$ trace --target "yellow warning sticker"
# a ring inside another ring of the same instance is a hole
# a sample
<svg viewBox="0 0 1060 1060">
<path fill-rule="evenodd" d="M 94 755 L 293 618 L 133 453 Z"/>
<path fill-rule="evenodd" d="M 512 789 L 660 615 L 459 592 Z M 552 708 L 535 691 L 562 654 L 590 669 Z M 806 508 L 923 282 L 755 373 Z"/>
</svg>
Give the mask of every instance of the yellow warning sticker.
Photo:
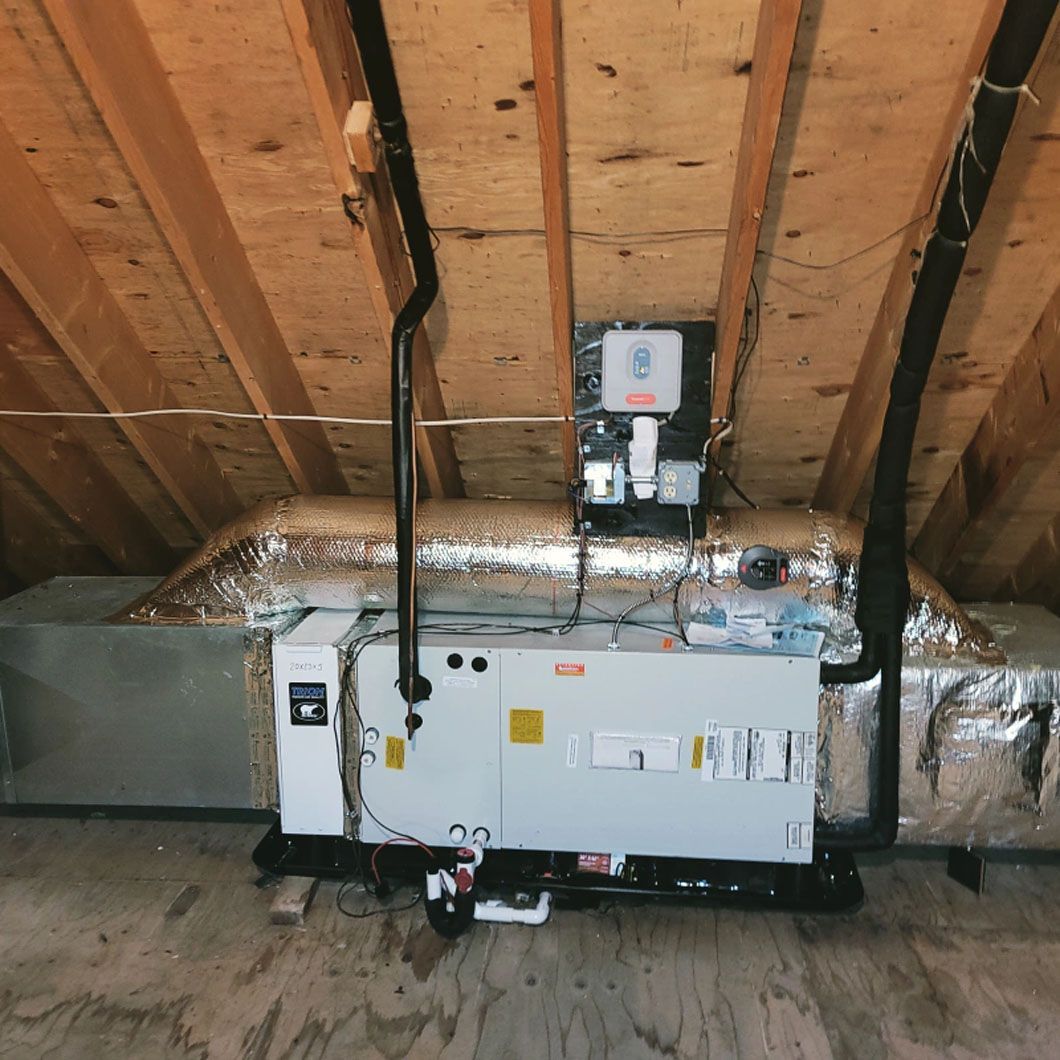
<svg viewBox="0 0 1060 1060">
<path fill-rule="evenodd" d="M 527 709 L 510 709 L 509 714 L 509 737 L 512 744 L 544 744 L 544 711 Z"/>
<path fill-rule="evenodd" d="M 387 736 L 386 740 L 385 761 L 386 767 L 392 769 L 403 770 L 405 762 L 405 739 L 394 736 Z"/>
<path fill-rule="evenodd" d="M 695 735 L 693 742 L 691 765 L 693 769 L 698 770 L 702 769 L 704 746 L 704 735 Z"/>
</svg>

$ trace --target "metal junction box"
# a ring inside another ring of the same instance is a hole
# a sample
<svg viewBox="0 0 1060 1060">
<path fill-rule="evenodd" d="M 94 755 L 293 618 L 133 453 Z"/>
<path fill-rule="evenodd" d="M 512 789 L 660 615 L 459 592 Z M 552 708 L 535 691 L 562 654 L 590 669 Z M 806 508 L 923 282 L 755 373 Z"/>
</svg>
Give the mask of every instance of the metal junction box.
<svg viewBox="0 0 1060 1060">
<path fill-rule="evenodd" d="M 594 623 L 561 637 L 546 633 L 421 633 L 421 670 L 434 686 L 430 699 L 418 707 L 424 725 L 406 740 L 403 703 L 394 687 L 397 665 L 395 638 L 381 640 L 363 649 L 357 671 L 358 704 L 371 744 L 361 771 L 361 789 L 369 810 L 362 822 L 362 838 L 373 843 L 404 831 L 430 844 L 452 845 L 451 833 L 486 827 L 493 847 L 808 863 L 812 855 L 819 671 L 817 659 L 699 649 L 687 653 L 669 636 L 633 627 L 622 630 L 622 651 L 607 651 L 610 626 Z M 424 616 L 424 627 L 437 623 L 497 625 L 497 617 Z M 394 629 L 396 617 L 384 614 L 379 629 Z M 542 620 L 518 619 L 511 623 L 545 624 Z"/>
</svg>

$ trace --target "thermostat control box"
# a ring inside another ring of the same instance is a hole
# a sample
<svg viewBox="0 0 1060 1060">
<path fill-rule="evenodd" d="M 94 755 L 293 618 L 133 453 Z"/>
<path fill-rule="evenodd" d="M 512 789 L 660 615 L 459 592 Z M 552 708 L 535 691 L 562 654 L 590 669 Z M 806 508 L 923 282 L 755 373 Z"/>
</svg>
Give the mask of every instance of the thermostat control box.
<svg viewBox="0 0 1060 1060">
<path fill-rule="evenodd" d="M 682 336 L 677 330 L 611 330 L 604 333 L 602 345 L 602 406 L 607 411 L 669 414 L 677 410 L 681 402 L 682 362 Z"/>
</svg>

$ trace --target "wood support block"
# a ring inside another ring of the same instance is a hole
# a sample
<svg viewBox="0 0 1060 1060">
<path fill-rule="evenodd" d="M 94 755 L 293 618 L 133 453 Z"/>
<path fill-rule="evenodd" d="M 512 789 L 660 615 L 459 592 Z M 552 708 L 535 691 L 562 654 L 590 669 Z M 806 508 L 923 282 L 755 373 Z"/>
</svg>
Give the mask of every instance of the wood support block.
<svg viewBox="0 0 1060 1060">
<path fill-rule="evenodd" d="M 379 142 L 377 138 L 374 111 L 371 102 L 364 100 L 356 100 L 350 107 L 343 126 L 343 133 L 346 152 L 351 166 L 360 173 L 375 173 L 379 164 Z"/>
<path fill-rule="evenodd" d="M 314 877 L 286 876 L 281 881 L 276 895 L 270 907 L 270 919 L 273 924 L 295 926 L 303 926 L 310 907 L 319 885 L 319 879 Z"/>
</svg>

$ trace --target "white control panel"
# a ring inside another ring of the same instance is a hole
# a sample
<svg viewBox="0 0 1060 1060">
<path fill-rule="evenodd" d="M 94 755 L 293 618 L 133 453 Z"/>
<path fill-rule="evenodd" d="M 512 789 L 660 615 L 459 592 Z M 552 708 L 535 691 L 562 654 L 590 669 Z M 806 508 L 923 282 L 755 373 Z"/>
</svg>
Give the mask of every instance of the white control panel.
<svg viewBox="0 0 1060 1060">
<path fill-rule="evenodd" d="M 651 414 L 669 414 L 681 406 L 682 336 L 677 330 L 611 330 L 604 334 L 602 346 L 602 405 L 606 411 Z"/>
</svg>

